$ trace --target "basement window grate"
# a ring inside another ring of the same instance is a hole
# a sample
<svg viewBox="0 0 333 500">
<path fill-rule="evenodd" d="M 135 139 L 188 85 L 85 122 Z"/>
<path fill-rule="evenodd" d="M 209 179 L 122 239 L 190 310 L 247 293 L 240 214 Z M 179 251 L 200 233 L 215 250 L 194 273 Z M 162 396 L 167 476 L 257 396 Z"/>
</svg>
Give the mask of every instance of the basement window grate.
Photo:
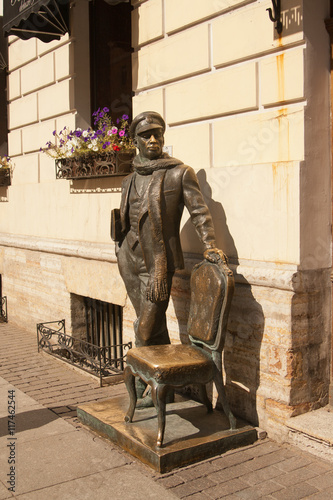
<svg viewBox="0 0 333 500">
<path fill-rule="evenodd" d="M 122 307 L 117 305 L 85 297 L 78 297 L 83 300 L 84 323 L 85 329 L 81 328 L 79 335 L 66 333 L 65 320 L 37 324 L 37 337 L 38 351 L 42 350 L 100 378 L 100 387 L 104 383 L 115 383 L 121 380 L 124 367 L 127 350 L 132 347 L 132 343 L 123 343 L 122 336 Z"/>
</svg>

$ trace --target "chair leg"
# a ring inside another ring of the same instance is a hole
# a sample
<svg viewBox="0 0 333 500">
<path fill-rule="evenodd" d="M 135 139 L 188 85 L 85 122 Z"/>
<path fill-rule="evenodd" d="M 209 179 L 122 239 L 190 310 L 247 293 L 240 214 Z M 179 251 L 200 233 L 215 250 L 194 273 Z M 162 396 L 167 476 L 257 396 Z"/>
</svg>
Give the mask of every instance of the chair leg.
<svg viewBox="0 0 333 500">
<path fill-rule="evenodd" d="M 223 378 L 222 371 L 222 357 L 220 353 L 215 352 L 213 355 L 213 359 L 216 368 L 215 373 L 214 381 L 216 385 L 217 391 L 221 398 L 223 410 L 229 421 L 230 429 L 236 429 L 236 423 L 237 425 L 236 419 L 230 409 L 226 396 Z"/>
<path fill-rule="evenodd" d="M 163 443 L 165 427 L 165 413 L 166 405 L 165 400 L 168 386 L 156 384 L 155 383 L 152 387 L 151 395 L 157 412 L 158 424 L 157 447 L 162 447 Z"/>
<path fill-rule="evenodd" d="M 207 394 L 206 385 L 204 384 L 200 384 L 199 387 L 199 393 L 200 399 L 202 402 L 207 408 L 207 410 L 209 413 L 213 411 L 213 408 L 211 402 L 208 397 Z"/>
<path fill-rule="evenodd" d="M 130 397 L 130 402 L 128 410 L 124 418 L 125 422 L 132 422 L 133 416 L 134 415 L 137 398 L 136 390 L 135 385 L 135 377 L 132 372 L 130 367 L 126 365 L 124 372 L 124 381 Z"/>
</svg>

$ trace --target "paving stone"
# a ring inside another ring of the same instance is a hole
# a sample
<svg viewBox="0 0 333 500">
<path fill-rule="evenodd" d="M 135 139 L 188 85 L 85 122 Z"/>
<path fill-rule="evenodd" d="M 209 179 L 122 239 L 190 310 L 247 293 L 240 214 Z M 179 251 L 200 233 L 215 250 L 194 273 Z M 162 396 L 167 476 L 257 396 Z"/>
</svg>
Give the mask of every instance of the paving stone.
<svg viewBox="0 0 333 500">
<path fill-rule="evenodd" d="M 207 500 L 211 498 L 203 492 L 199 492 L 201 493 L 196 493 L 196 494 L 185 497 L 186 499 L 191 500 Z"/>
<path fill-rule="evenodd" d="M 277 500 L 297 500 L 301 499 L 306 498 L 314 494 L 319 491 L 314 487 L 307 483 L 303 482 L 294 486 L 289 487 L 283 490 L 278 491 L 271 494 L 272 497 Z"/>
<path fill-rule="evenodd" d="M 267 454 L 263 456 L 260 456 L 248 462 L 247 466 L 253 470 L 256 470 L 285 461 L 286 460 L 293 457 L 295 455 L 289 450 L 282 449 L 271 453 Z"/>
<path fill-rule="evenodd" d="M 206 478 L 200 478 L 177 486 L 171 490 L 174 494 L 180 498 L 182 498 L 190 495 L 196 493 L 206 490 L 216 484 Z"/>
<path fill-rule="evenodd" d="M 215 500 L 216 499 L 222 498 L 239 491 L 247 488 L 249 486 L 244 482 L 238 478 L 223 483 L 207 489 L 205 489 L 205 493 L 211 498 Z"/>
<path fill-rule="evenodd" d="M 217 483 L 222 483 L 230 480 L 236 478 L 241 477 L 251 472 L 249 468 L 244 464 L 239 464 L 228 468 L 221 471 L 217 471 L 209 475 L 208 478 Z"/>
<path fill-rule="evenodd" d="M 307 467 L 304 467 L 285 474 L 277 477 L 275 479 L 276 482 L 284 486 L 292 486 L 296 484 L 304 481 L 308 481 L 312 478 L 316 477 L 318 474 L 311 470 L 311 466 Z"/>
<path fill-rule="evenodd" d="M 251 472 L 242 476 L 242 479 L 251 485 L 256 485 L 262 482 L 264 482 L 282 475 L 284 473 L 280 469 L 273 465 L 265 468 L 254 471 Z"/>
<path fill-rule="evenodd" d="M 213 472 L 214 472 L 214 470 L 209 462 L 204 462 L 206 463 L 201 464 L 198 466 L 188 468 L 180 471 L 177 475 L 178 475 L 185 481 L 187 481 L 195 479 L 203 476 L 207 476 Z"/>
<path fill-rule="evenodd" d="M 181 484 L 185 483 L 179 475 L 171 475 L 173 476 L 164 477 L 158 479 L 157 482 L 167 489 L 169 488 L 173 488 L 180 485 Z"/>
<path fill-rule="evenodd" d="M 332 489 L 327 490 L 323 491 L 322 491 L 310 496 L 309 498 L 312 500 L 331 500 L 332 498 Z"/>
<path fill-rule="evenodd" d="M 280 490 L 286 489 L 280 485 L 279 485 L 272 481 L 266 481 L 262 483 L 240 491 L 235 494 L 238 498 L 245 500 L 256 500 L 260 498 L 265 498 L 269 495 Z"/>
<path fill-rule="evenodd" d="M 295 456 L 291 458 L 283 461 L 275 465 L 282 471 L 289 471 L 289 472 L 303 467 L 312 463 L 313 461 L 313 457 Z"/>
<path fill-rule="evenodd" d="M 319 490 L 324 490 L 328 488 L 332 488 L 332 498 L 333 496 L 333 472 L 329 472 L 331 473 L 326 473 L 308 480 L 307 478 L 307 482 L 315 487 Z"/>
</svg>

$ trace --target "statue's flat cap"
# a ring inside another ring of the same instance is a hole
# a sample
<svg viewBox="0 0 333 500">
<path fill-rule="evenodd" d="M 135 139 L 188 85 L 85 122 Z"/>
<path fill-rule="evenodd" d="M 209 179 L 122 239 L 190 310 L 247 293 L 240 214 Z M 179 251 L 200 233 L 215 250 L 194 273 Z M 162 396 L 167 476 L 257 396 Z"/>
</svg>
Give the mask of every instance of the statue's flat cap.
<svg viewBox="0 0 333 500">
<path fill-rule="evenodd" d="M 137 134 L 142 133 L 148 130 L 157 129 L 161 129 L 165 132 L 165 121 L 159 113 L 151 111 L 143 112 L 136 116 L 133 120 L 130 127 L 129 132 L 132 138 Z"/>
</svg>

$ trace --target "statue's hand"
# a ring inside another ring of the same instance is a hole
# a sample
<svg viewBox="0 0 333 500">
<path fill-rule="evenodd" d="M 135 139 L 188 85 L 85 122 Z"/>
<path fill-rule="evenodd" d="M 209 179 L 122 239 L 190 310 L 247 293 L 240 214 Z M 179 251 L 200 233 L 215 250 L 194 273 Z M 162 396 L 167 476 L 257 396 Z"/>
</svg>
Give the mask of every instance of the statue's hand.
<svg viewBox="0 0 333 500">
<path fill-rule="evenodd" d="M 204 255 L 204 258 L 211 262 L 216 263 L 221 259 L 226 264 L 228 264 L 228 260 L 226 255 L 223 252 L 223 251 L 217 248 L 210 248 L 205 251 L 203 255 Z"/>
</svg>

